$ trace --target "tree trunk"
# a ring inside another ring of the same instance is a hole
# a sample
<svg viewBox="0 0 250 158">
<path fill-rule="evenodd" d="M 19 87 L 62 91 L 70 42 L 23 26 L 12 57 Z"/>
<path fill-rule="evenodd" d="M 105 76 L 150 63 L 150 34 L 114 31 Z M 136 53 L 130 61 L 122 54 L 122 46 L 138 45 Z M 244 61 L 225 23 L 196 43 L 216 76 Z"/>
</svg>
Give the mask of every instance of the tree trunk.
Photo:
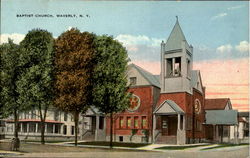
<svg viewBox="0 0 250 158">
<path fill-rule="evenodd" d="M 75 128 L 75 146 L 77 146 L 78 142 L 77 144 L 78 138 L 78 127 L 79 117 L 79 113 L 77 110 L 74 114 Z"/>
<path fill-rule="evenodd" d="M 41 144 L 43 144 L 44 146 L 45 142 L 45 137 L 44 139 L 45 135 L 44 137 L 45 131 L 45 120 L 41 119 L 41 124 L 40 122 L 41 126 Z"/>
<path fill-rule="evenodd" d="M 42 113 L 42 108 L 43 107 L 39 106 L 40 119 L 41 123 L 40 121 L 41 129 L 41 144 L 43 144 L 44 146 L 45 142 L 45 124 L 46 116 L 48 107 L 47 105 L 44 109 L 44 113 Z"/>
<path fill-rule="evenodd" d="M 18 114 L 17 109 L 14 109 L 14 136 L 17 141 L 18 137 L 18 131 L 19 125 Z"/>
<path fill-rule="evenodd" d="M 114 147 L 113 146 L 113 131 L 112 133 L 113 127 L 113 113 L 111 113 L 110 116 L 110 148 Z"/>
</svg>

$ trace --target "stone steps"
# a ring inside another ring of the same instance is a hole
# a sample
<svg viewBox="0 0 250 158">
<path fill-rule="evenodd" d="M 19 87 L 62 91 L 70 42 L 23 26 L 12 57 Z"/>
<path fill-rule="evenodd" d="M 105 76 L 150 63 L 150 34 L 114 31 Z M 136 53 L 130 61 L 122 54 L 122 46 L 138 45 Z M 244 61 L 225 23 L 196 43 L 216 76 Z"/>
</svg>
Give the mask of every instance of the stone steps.
<svg viewBox="0 0 250 158">
<path fill-rule="evenodd" d="M 154 143 L 161 144 L 177 144 L 177 137 L 175 136 L 158 136 L 156 142 Z"/>
</svg>

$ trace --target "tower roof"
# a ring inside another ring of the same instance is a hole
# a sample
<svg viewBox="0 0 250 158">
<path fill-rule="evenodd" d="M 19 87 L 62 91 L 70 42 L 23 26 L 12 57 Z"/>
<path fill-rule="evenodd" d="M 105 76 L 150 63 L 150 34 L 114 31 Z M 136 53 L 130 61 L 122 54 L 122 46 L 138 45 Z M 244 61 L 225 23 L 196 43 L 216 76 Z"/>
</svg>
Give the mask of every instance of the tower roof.
<svg viewBox="0 0 250 158">
<path fill-rule="evenodd" d="M 172 30 L 168 39 L 166 43 L 166 51 L 180 49 L 182 48 L 182 41 L 186 41 L 186 39 L 183 33 L 178 21 L 178 16 L 177 19 L 173 29 Z"/>
</svg>

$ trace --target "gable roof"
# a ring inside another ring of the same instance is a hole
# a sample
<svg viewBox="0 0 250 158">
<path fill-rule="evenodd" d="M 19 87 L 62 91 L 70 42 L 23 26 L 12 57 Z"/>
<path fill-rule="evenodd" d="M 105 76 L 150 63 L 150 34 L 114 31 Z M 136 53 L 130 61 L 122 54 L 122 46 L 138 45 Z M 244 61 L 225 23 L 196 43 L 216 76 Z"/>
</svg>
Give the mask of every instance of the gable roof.
<svg viewBox="0 0 250 158">
<path fill-rule="evenodd" d="M 186 39 L 179 24 L 178 19 L 177 20 L 174 26 L 174 27 L 171 32 L 166 43 L 166 51 L 180 49 L 182 49 L 182 41 L 186 41 Z"/>
<path fill-rule="evenodd" d="M 100 109 L 95 108 L 97 107 L 92 106 L 91 105 L 83 115 L 90 116 L 102 115 L 102 113 L 98 110 Z"/>
<path fill-rule="evenodd" d="M 230 99 L 228 98 L 218 98 L 214 99 L 205 99 L 205 110 L 224 110 L 228 102 L 230 102 Z"/>
<path fill-rule="evenodd" d="M 162 104 L 155 109 L 153 113 L 160 115 L 163 114 L 184 114 L 184 112 L 174 101 L 170 100 L 165 100 Z"/>
<path fill-rule="evenodd" d="M 154 75 L 140 67 L 132 63 L 133 64 L 128 65 L 131 67 L 134 67 L 148 82 L 152 85 L 157 87 L 160 88 L 160 86 L 159 75 Z"/>
</svg>

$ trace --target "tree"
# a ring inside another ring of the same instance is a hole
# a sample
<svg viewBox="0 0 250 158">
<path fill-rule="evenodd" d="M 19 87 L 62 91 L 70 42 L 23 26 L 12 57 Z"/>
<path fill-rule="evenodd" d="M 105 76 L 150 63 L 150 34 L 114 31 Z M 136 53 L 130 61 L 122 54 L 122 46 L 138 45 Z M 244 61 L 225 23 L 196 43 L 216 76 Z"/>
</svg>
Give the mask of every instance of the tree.
<svg viewBox="0 0 250 158">
<path fill-rule="evenodd" d="M 93 74 L 94 74 L 93 79 L 93 102 L 96 107 L 102 112 L 110 116 L 110 146 L 112 149 L 113 133 L 113 115 L 118 112 L 120 112 L 128 108 L 130 95 L 131 94 L 127 93 L 127 88 L 126 84 L 127 84 L 126 74 L 128 58 L 126 49 L 117 41 L 111 37 L 106 35 L 104 36 L 99 36 L 96 40 L 96 52 L 95 61 L 96 65 Z"/>
<path fill-rule="evenodd" d="M 27 105 L 36 109 L 38 109 L 39 113 L 41 130 L 41 144 L 45 144 L 45 140 L 44 136 L 45 130 L 45 122 L 48 108 L 52 105 L 53 93 L 53 67 L 54 53 L 53 48 L 54 40 L 51 33 L 45 30 L 39 29 L 34 29 L 29 31 L 22 42 L 20 44 L 21 49 L 20 60 L 20 65 L 22 68 L 22 73 L 18 82 L 18 88 L 17 90 L 20 95 L 19 102 L 23 104 Z"/>
<path fill-rule="evenodd" d="M 1 74 L 0 78 L 1 82 L 1 117 L 6 117 L 10 115 L 13 115 L 14 119 L 14 134 L 15 140 L 18 140 L 18 125 L 19 127 L 18 120 L 18 114 L 21 110 L 25 109 L 25 105 L 20 104 L 19 100 L 20 96 L 20 95 L 17 91 L 18 86 L 17 84 L 21 73 L 21 69 L 19 65 L 19 60 L 20 51 L 19 46 L 15 44 L 9 39 L 8 43 L 7 43 L 0 45 L 1 57 Z"/>
<path fill-rule="evenodd" d="M 93 68 L 94 63 L 93 58 L 95 50 L 94 49 L 94 43 L 95 35 L 90 33 L 86 32 L 81 33 L 78 29 L 72 29 L 61 34 L 56 40 L 55 44 L 56 58 L 55 62 L 56 70 L 56 75 L 55 88 L 56 92 L 55 105 L 60 108 L 73 114 L 74 118 L 75 126 L 75 147 L 77 145 L 79 114 L 85 110 L 90 105 L 92 88 L 91 79 Z"/>
</svg>

